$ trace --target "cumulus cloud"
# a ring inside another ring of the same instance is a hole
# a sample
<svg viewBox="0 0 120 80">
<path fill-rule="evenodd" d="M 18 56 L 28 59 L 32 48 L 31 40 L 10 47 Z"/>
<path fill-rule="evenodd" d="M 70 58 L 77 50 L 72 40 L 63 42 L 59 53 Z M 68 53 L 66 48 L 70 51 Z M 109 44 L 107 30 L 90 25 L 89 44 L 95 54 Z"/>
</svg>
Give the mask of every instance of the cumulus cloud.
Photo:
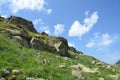
<svg viewBox="0 0 120 80">
<path fill-rule="evenodd" d="M 41 11 L 44 7 L 45 1 L 43 0 L 11 0 L 10 3 L 10 7 L 13 13 L 15 13 L 19 11 L 20 10 L 25 9 L 36 10 Z"/>
<path fill-rule="evenodd" d="M 82 24 L 77 20 L 73 23 L 70 30 L 69 31 L 69 36 L 73 37 L 77 37 L 82 38 L 83 35 L 87 33 L 91 30 L 95 23 L 97 23 L 99 16 L 98 17 L 98 12 L 97 11 L 95 12 L 89 17 L 84 19 L 84 24 Z"/>
<path fill-rule="evenodd" d="M 90 40 L 89 41 L 86 45 L 86 47 L 91 48 L 96 47 L 101 48 L 102 47 L 109 46 L 112 42 L 113 44 L 113 42 L 115 38 L 115 37 L 106 33 L 105 34 L 99 35 L 100 34 L 95 34 L 93 38 Z"/>
<path fill-rule="evenodd" d="M 46 3 L 45 0 L 0 0 L 0 8 L 1 12 L 0 13 L 5 12 L 6 13 L 10 12 L 11 14 L 11 12 L 15 14 L 16 13 L 20 11 L 21 10 L 25 10 L 23 9 L 27 10 L 38 11 L 43 11 L 46 15 L 47 13 L 47 15 L 52 13 L 52 9 L 48 8 L 49 9 L 45 8 Z"/>
<path fill-rule="evenodd" d="M 53 9 L 47 9 L 46 11 L 48 15 L 51 14 L 52 10 Z"/>
<path fill-rule="evenodd" d="M 63 24 L 58 24 L 54 26 L 54 30 L 55 28 L 54 33 L 56 35 L 57 35 L 61 34 L 65 31 L 64 26 Z"/>
</svg>

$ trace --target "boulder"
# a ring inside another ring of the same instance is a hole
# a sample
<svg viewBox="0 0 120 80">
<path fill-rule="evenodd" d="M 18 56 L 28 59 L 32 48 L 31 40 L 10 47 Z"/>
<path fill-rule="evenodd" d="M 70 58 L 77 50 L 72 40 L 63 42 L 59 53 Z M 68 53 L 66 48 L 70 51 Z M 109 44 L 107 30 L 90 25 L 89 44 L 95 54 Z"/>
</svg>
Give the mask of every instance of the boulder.
<svg viewBox="0 0 120 80">
<path fill-rule="evenodd" d="M 71 74 L 79 79 L 76 80 L 84 80 L 82 79 L 83 77 L 80 71 L 78 70 L 74 70 L 70 73 L 73 73 Z"/>
<path fill-rule="evenodd" d="M 12 70 L 12 74 L 17 75 L 23 73 L 21 71 L 17 70 L 13 69 L 15 70 Z"/>
<path fill-rule="evenodd" d="M 61 37 L 52 37 L 48 39 L 47 44 L 50 46 L 56 47 L 55 48 L 58 54 L 62 56 L 66 56 L 69 57 L 70 56 L 68 52 L 68 45 L 67 40 Z"/>
<path fill-rule="evenodd" d="M 32 37 L 32 38 L 30 42 L 31 47 L 37 50 L 43 50 L 45 48 L 45 44 L 44 43 L 39 37 L 36 36 Z"/>
<path fill-rule="evenodd" d="M 37 32 L 33 26 L 33 23 L 32 22 L 22 18 L 20 17 L 12 16 L 8 18 L 7 19 L 7 23 L 9 23 L 17 25 L 18 27 L 26 29 L 32 32 L 36 32 L 35 33 Z"/>
<path fill-rule="evenodd" d="M 18 36 L 12 36 L 12 41 L 18 42 L 19 43 L 21 47 L 29 47 L 29 43 L 28 42 L 24 37 Z"/>
<path fill-rule="evenodd" d="M 66 64 L 65 63 L 61 63 L 63 64 L 59 65 L 59 68 L 66 68 Z"/>
<path fill-rule="evenodd" d="M 13 29 L 6 29 L 10 35 L 15 36 L 21 36 L 27 38 L 29 36 L 26 30 L 22 29 L 21 30 Z"/>
</svg>

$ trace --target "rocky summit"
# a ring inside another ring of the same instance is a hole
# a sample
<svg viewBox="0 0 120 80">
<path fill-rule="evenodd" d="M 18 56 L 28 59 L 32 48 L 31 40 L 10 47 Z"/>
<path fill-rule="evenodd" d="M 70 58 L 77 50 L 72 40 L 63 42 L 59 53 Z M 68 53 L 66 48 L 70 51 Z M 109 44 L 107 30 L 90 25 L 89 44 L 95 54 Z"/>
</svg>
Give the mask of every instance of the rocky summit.
<svg viewBox="0 0 120 80">
<path fill-rule="evenodd" d="M 44 32 L 37 32 L 34 27 L 32 22 L 20 17 L 12 16 L 8 18 L 0 17 L 0 80 L 120 80 L 120 65 L 116 65 L 108 64 L 97 59 L 91 56 L 86 55 L 81 51 L 76 50 L 74 47 L 69 46 L 67 41 L 66 39 L 62 37 L 50 36 L 46 33 Z"/>
</svg>

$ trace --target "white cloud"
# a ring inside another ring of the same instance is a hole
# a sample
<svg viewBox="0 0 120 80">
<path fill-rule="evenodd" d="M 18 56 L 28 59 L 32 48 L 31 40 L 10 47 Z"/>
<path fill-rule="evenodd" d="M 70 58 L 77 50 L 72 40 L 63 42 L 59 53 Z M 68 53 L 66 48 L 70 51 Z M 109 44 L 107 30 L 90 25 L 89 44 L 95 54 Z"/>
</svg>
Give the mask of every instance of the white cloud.
<svg viewBox="0 0 120 80">
<path fill-rule="evenodd" d="M 91 30 L 95 23 L 97 23 L 99 16 L 98 17 L 98 12 L 97 11 L 93 13 L 89 18 L 85 18 L 84 20 L 84 24 L 82 24 L 77 20 L 73 23 L 70 30 L 69 31 L 69 36 L 74 37 L 78 37 L 82 38 L 83 35 L 87 33 Z"/>
<path fill-rule="evenodd" d="M 43 25 L 45 23 L 41 20 L 43 19 L 36 19 L 33 21 L 34 25 L 38 24 Z"/>
<path fill-rule="evenodd" d="M 75 45 L 72 43 L 68 42 L 68 44 L 70 47 L 74 47 Z"/>
<path fill-rule="evenodd" d="M 93 40 L 89 42 L 86 46 L 86 47 L 91 48 L 95 46 L 95 42 Z"/>
<path fill-rule="evenodd" d="M 43 21 L 41 20 L 43 19 L 37 19 L 33 20 L 34 25 L 38 27 L 35 28 L 38 28 L 36 29 L 44 32 L 48 34 L 50 34 L 51 33 L 49 27 L 45 25 Z"/>
<path fill-rule="evenodd" d="M 48 15 L 51 14 L 52 10 L 53 9 L 47 9 L 46 11 Z"/>
<path fill-rule="evenodd" d="M 91 48 L 95 47 L 98 48 L 102 48 L 106 46 L 108 46 L 113 43 L 113 42 L 115 39 L 115 37 L 106 33 L 101 35 L 98 34 L 100 33 L 96 34 L 95 34 L 93 38 L 90 40 L 89 41 L 86 45 L 86 47 Z"/>
<path fill-rule="evenodd" d="M 64 26 L 63 24 L 58 24 L 54 26 L 54 30 L 55 28 L 54 33 L 56 35 L 57 35 L 61 34 L 65 31 Z"/>
<path fill-rule="evenodd" d="M 107 34 L 103 34 L 102 37 L 101 45 L 108 45 L 112 43 L 113 42 L 112 37 L 113 36 L 111 36 L 106 33 Z"/>
<path fill-rule="evenodd" d="M 41 11 L 44 7 L 45 1 L 43 0 L 11 0 L 10 3 L 10 7 L 13 13 L 15 13 L 19 11 L 20 10 L 25 9 L 36 10 Z"/>
<path fill-rule="evenodd" d="M 4 12 L 3 9 L 4 11 L 3 6 L 6 6 L 7 7 L 6 11 L 7 9 L 7 13 L 9 11 L 15 14 L 16 13 L 20 10 L 24 10 L 24 9 L 28 10 L 37 11 L 42 11 L 46 14 L 48 15 L 49 14 L 52 12 L 52 9 L 48 8 L 49 9 L 45 8 L 45 5 L 47 5 L 47 1 L 46 3 L 45 0 L 0 0 L 0 8 L 2 11 L 3 12 Z"/>
</svg>

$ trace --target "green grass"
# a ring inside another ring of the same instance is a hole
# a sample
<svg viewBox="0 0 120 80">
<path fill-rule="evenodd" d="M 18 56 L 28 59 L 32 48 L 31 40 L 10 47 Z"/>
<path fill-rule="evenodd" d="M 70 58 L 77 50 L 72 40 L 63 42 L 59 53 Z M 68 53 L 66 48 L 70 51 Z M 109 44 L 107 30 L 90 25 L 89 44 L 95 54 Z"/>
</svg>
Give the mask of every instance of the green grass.
<svg viewBox="0 0 120 80">
<path fill-rule="evenodd" d="M 76 65 L 79 64 L 79 63 L 84 65 L 89 68 L 94 68 L 98 67 L 100 73 L 98 75 L 95 73 L 89 73 L 81 72 L 81 73 L 85 79 L 92 80 L 98 80 L 99 77 L 103 77 L 106 80 L 115 80 L 112 78 L 108 76 L 110 75 L 114 75 L 118 73 L 112 71 L 111 69 L 107 70 L 106 69 L 92 63 L 92 62 L 94 59 L 92 57 L 84 55 L 80 55 L 72 52 L 69 53 L 73 55 L 74 53 L 76 56 L 76 58 L 69 58 L 66 60 L 62 57 L 58 55 L 45 51 L 37 51 L 33 49 L 27 48 L 19 48 L 19 44 L 16 43 L 11 41 L 11 40 L 8 36 L 4 34 L 0 34 L 0 77 L 7 77 L 8 79 L 9 80 L 13 80 L 11 79 L 16 78 L 18 80 L 23 80 L 27 77 L 37 78 L 41 78 L 49 80 L 76 80 L 77 78 L 71 74 L 72 70 L 75 70 L 69 67 L 72 65 Z M 20 71 L 23 73 L 16 75 L 15 75 L 12 73 L 6 74 L 2 71 L 5 69 L 11 71 L 15 69 Z M 59 68 L 59 64 L 60 66 L 61 64 L 65 64 L 66 67 L 64 68 Z M 120 67 L 117 66 L 113 68 L 116 69 L 120 70 Z M 45 64 L 44 61 L 45 59 L 46 60 L 49 62 Z M 45 38 L 48 36 L 39 35 Z"/>
</svg>

